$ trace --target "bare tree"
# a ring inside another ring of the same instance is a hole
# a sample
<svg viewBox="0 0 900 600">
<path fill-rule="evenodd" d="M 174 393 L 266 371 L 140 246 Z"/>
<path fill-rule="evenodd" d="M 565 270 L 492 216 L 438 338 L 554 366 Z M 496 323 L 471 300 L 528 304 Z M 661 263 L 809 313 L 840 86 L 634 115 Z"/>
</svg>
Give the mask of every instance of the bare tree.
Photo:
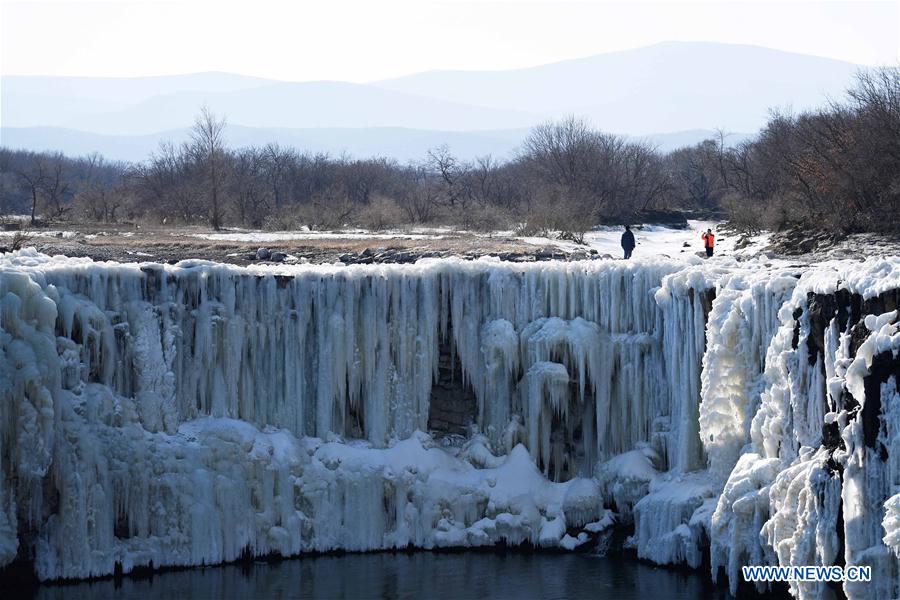
<svg viewBox="0 0 900 600">
<path fill-rule="evenodd" d="M 432 221 L 435 215 L 441 191 L 434 177 L 427 168 L 420 166 L 409 166 L 405 172 L 405 180 L 398 190 L 398 203 L 407 216 L 410 222 L 417 223 L 426 223 Z"/>
<path fill-rule="evenodd" d="M 204 207 L 197 207 L 196 197 L 200 192 L 196 181 L 203 178 L 197 175 L 197 167 L 189 147 L 175 145 L 170 142 L 162 142 L 157 150 L 146 163 L 138 165 L 129 175 L 133 188 L 150 208 L 149 212 L 165 223 L 177 220 L 187 223 L 194 222 L 200 211 L 206 212 Z M 208 218 L 207 212 L 203 217 Z"/>
<path fill-rule="evenodd" d="M 226 125 L 226 119 L 217 117 L 207 106 L 202 106 L 200 115 L 196 119 L 191 132 L 191 151 L 201 170 L 208 202 L 209 221 L 214 230 L 218 230 L 222 227 L 223 214 L 221 200 L 224 186 L 226 151 L 224 132 Z"/>
<path fill-rule="evenodd" d="M 430 150 L 422 162 L 404 166 L 382 159 L 364 159 L 299 152 L 276 145 L 230 151 L 224 141 L 225 121 L 203 107 L 186 145 L 163 144 L 148 160 L 130 166 L 107 163 L 97 156 L 75 159 L 59 155 L 0 149 L 0 208 L 5 211 L 30 211 L 33 223 L 39 212 L 58 218 L 71 209 L 73 195 L 80 213 L 96 221 L 114 221 L 124 209 L 144 217 L 188 223 L 206 221 L 218 230 L 230 219 L 246 225 L 331 227 L 364 222 L 379 228 L 398 221 L 422 223 L 443 219 L 467 227 L 487 228 L 511 224 L 520 231 L 551 231 L 577 241 L 595 224 L 628 222 L 651 209 L 692 209 L 710 215 L 723 208 L 744 228 L 802 226 L 847 231 L 898 231 L 900 204 L 900 68 L 862 71 L 846 99 L 811 113 L 771 113 L 767 126 L 754 138 L 730 147 L 722 131 L 714 139 L 664 155 L 648 144 L 605 133 L 571 117 L 535 127 L 514 159 L 500 162 L 489 156 L 466 162 L 444 146 Z"/>
<path fill-rule="evenodd" d="M 569 117 L 559 122 L 549 122 L 536 126 L 525 140 L 522 153 L 523 157 L 541 177 L 555 184 L 562 185 L 572 188 L 584 187 L 586 178 L 590 178 L 592 169 L 597 164 L 592 164 L 597 155 L 598 145 L 597 133 L 590 128 L 586 121 Z"/>
<path fill-rule="evenodd" d="M 72 183 L 66 174 L 67 163 L 62 153 L 58 152 L 50 156 L 50 165 L 44 180 L 44 189 L 48 207 L 54 220 L 64 216 L 69 209 L 69 202 L 72 196 Z"/>
<path fill-rule="evenodd" d="M 259 226 L 263 220 L 263 213 L 271 210 L 271 203 L 272 191 L 266 181 L 266 169 L 267 149 L 251 148 L 238 153 L 234 158 L 231 165 L 231 185 L 233 189 L 231 196 L 239 221 L 243 225 Z"/>
<path fill-rule="evenodd" d="M 15 171 L 20 180 L 21 185 L 25 188 L 31 199 L 30 222 L 32 226 L 36 224 L 36 211 L 39 199 L 42 194 L 48 175 L 48 168 L 46 157 L 42 154 L 36 154 L 32 153 L 26 163 Z"/>
<path fill-rule="evenodd" d="M 12 151 L 5 148 L 0 148 L 0 215 L 4 216 L 12 212 L 13 198 L 13 189 L 17 183 L 15 181 L 16 177 L 13 168 Z"/>
<path fill-rule="evenodd" d="M 262 165 L 267 183 L 271 190 L 274 208 L 278 209 L 285 203 L 284 190 L 287 185 L 288 174 L 296 165 L 298 158 L 295 151 L 283 148 L 277 144 L 270 143 L 265 146 L 261 153 Z"/>
</svg>

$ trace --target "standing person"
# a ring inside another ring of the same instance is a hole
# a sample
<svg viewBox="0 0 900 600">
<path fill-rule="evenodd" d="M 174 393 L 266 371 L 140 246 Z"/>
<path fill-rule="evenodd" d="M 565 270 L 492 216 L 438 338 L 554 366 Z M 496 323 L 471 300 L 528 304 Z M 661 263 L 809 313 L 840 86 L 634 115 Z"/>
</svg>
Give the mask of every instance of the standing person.
<svg viewBox="0 0 900 600">
<path fill-rule="evenodd" d="M 624 251 L 624 258 L 628 260 L 631 256 L 634 248 L 636 244 L 634 236 L 630 229 L 630 226 L 626 225 L 625 230 L 621 237 L 621 245 Z"/>
<path fill-rule="evenodd" d="M 715 237 L 711 229 L 708 229 L 701 237 L 703 240 L 707 258 L 711 257 L 713 256 Z"/>
</svg>

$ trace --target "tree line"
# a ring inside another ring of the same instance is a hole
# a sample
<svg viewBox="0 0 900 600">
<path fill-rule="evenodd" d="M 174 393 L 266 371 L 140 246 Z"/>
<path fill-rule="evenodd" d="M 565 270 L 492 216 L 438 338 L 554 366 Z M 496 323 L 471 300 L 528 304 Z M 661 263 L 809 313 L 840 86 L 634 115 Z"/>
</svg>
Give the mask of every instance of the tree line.
<svg viewBox="0 0 900 600">
<path fill-rule="evenodd" d="M 355 158 L 303 152 L 276 144 L 236 149 L 226 145 L 226 121 L 203 107 L 185 143 L 165 143 L 145 161 L 136 164 L 108 161 L 97 155 L 74 158 L 58 154 L 0 149 L 0 213 L 30 214 L 31 222 L 73 220 L 111 223 L 140 221 L 170 224 L 206 224 L 216 229 L 228 226 L 327 229 L 350 226 L 378 229 L 414 224 L 440 224 L 475 230 L 514 229 L 525 235 L 552 232 L 579 242 L 592 226 L 638 221 L 650 211 L 677 211 L 707 216 L 724 216 L 744 230 L 775 229 L 796 226 L 845 232 L 900 231 L 900 68 L 861 71 L 843 101 L 831 101 L 822 109 L 800 113 L 772 112 L 766 126 L 753 138 L 732 146 L 724 135 L 664 154 L 646 142 L 598 131 L 582 120 L 570 118 L 534 127 L 513 159 L 501 161 L 488 155 L 468 162 L 453 155 L 447 147 L 432 148 L 420 161 L 403 164 L 387 158 Z"/>
</svg>

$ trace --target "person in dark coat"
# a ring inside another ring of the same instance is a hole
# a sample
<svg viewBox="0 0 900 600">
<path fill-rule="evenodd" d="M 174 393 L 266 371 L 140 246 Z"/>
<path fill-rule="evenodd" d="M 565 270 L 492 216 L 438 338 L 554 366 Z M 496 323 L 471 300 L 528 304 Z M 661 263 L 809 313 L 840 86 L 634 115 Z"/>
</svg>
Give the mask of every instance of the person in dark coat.
<svg viewBox="0 0 900 600">
<path fill-rule="evenodd" d="M 630 229 L 630 226 L 626 225 L 625 230 L 621 237 L 621 245 L 624 251 L 624 258 L 628 260 L 631 256 L 634 248 L 636 244 L 634 236 Z"/>
</svg>

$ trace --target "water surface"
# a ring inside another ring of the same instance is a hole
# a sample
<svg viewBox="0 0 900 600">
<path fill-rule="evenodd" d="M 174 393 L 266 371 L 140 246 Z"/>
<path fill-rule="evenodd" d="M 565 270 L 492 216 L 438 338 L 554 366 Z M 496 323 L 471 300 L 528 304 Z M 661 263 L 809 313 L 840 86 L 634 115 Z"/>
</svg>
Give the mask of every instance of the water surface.
<svg viewBox="0 0 900 600">
<path fill-rule="evenodd" d="M 230 565 L 165 572 L 142 578 L 128 577 L 70 584 L 43 585 L 33 590 L 30 596 L 43 600 L 74 598 L 89 600 L 103 598 L 130 598 L 144 600 L 170 600 L 184 598 L 289 598 L 358 599 L 399 598 L 472 599 L 579 598 L 632 600 L 715 598 L 728 598 L 727 588 L 714 586 L 704 572 L 662 568 L 621 557 L 603 557 L 585 554 L 555 554 L 504 552 L 401 552 L 313 556 L 277 561 Z"/>
</svg>

